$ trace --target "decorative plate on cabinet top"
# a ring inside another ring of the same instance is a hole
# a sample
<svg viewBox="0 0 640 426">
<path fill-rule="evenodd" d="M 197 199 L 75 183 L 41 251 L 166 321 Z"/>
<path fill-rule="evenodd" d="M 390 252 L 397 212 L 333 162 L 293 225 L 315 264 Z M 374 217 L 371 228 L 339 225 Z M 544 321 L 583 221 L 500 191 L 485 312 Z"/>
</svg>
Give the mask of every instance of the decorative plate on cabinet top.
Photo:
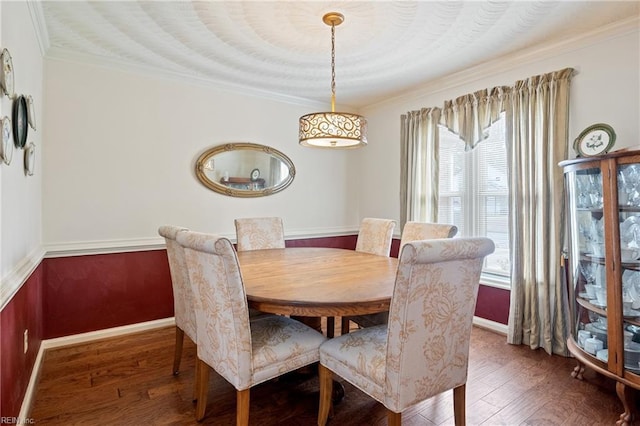
<svg viewBox="0 0 640 426">
<path fill-rule="evenodd" d="M 13 115 L 12 119 L 13 123 L 13 129 L 14 143 L 17 148 L 22 148 L 25 146 L 28 132 L 28 122 L 27 103 L 24 96 L 20 95 L 13 101 Z"/>
<path fill-rule="evenodd" d="M 31 176 L 34 174 L 35 158 L 35 146 L 34 142 L 30 142 L 27 146 L 24 151 L 24 167 L 25 175 Z"/>
<path fill-rule="evenodd" d="M 28 95 L 26 99 L 27 103 L 27 110 L 28 122 L 30 126 L 33 130 L 36 130 L 36 126 L 35 109 L 33 99 L 31 95 Z"/>
<path fill-rule="evenodd" d="M 0 155 L 2 159 L 5 164 L 9 165 L 11 161 L 13 153 L 13 145 L 11 142 L 11 131 L 12 133 L 11 124 L 11 119 L 6 116 L 2 118 L 2 143 L 0 146 Z"/>
<path fill-rule="evenodd" d="M 584 157 L 588 157 L 600 155 L 608 153 L 614 145 L 616 138 L 615 132 L 611 126 L 603 123 L 598 123 L 590 126 L 581 132 L 574 142 L 574 149 L 579 156 Z"/>
<path fill-rule="evenodd" d="M 11 98 L 14 96 L 14 80 L 13 65 L 11 56 L 8 50 L 4 48 L 0 56 L 1 63 L 0 72 L 0 85 L 4 94 Z"/>
</svg>

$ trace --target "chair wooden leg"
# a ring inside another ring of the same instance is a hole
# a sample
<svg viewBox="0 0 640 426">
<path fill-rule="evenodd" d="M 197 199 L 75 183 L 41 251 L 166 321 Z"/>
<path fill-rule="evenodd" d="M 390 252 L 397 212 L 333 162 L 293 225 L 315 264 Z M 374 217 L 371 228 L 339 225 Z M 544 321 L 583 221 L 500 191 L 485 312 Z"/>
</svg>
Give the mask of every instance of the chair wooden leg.
<svg viewBox="0 0 640 426">
<path fill-rule="evenodd" d="M 454 403 L 454 416 L 455 426 L 466 426 L 466 410 L 465 405 L 466 395 L 466 384 L 463 384 L 453 389 Z"/>
<path fill-rule="evenodd" d="M 193 392 L 192 401 L 195 401 L 194 402 L 198 400 L 198 382 L 199 372 L 201 368 L 201 365 L 198 359 L 196 358 L 195 366 L 194 381 Z"/>
<path fill-rule="evenodd" d="M 209 377 L 210 367 L 205 363 L 198 358 L 197 363 L 199 364 L 197 378 L 196 376 L 197 393 L 196 416 L 196 421 L 201 421 L 204 417 L 206 407 L 208 388 Z"/>
<path fill-rule="evenodd" d="M 345 335 L 345 334 L 349 333 L 350 327 L 350 322 L 348 318 L 349 317 L 342 317 L 341 320 L 341 335 Z"/>
<path fill-rule="evenodd" d="M 387 409 L 388 426 L 401 426 L 402 422 L 401 417 L 402 419 L 402 414 L 400 413 L 396 413 L 392 411 Z"/>
<path fill-rule="evenodd" d="M 333 317 L 328 317 L 326 318 L 327 330 L 327 336 L 328 338 L 332 338 L 334 337 L 335 327 L 335 318 Z"/>
<path fill-rule="evenodd" d="M 319 367 L 319 377 L 320 399 L 319 403 L 318 426 L 324 426 L 327 422 L 332 402 L 333 373 L 327 368 L 320 364 Z"/>
<path fill-rule="evenodd" d="M 184 335 L 184 331 L 176 325 L 175 329 L 176 333 L 175 334 L 175 347 L 173 369 L 173 374 L 175 375 L 179 374 L 179 370 L 183 348 Z"/>
<path fill-rule="evenodd" d="M 236 422 L 237 426 L 248 426 L 249 422 L 250 391 L 250 389 L 246 389 L 244 390 L 237 390 L 237 407 Z"/>
</svg>

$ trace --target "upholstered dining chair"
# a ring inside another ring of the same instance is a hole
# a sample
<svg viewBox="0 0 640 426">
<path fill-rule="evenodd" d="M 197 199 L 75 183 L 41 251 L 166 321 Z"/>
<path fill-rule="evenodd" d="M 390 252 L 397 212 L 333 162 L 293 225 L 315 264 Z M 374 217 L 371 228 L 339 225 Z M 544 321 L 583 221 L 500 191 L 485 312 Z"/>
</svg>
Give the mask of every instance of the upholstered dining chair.
<svg viewBox="0 0 640 426">
<path fill-rule="evenodd" d="M 228 239 L 215 235 L 192 232 L 180 232 L 176 240 L 184 247 L 186 260 L 195 303 L 197 334 L 197 360 L 198 366 L 196 420 L 201 420 L 205 414 L 210 367 L 237 389 L 236 425 L 248 425 L 250 387 L 318 361 L 318 348 L 326 339 L 322 334 L 291 318 L 277 315 L 267 315 L 250 321 L 246 296 L 235 249 Z"/>
<path fill-rule="evenodd" d="M 403 247 L 407 242 L 430 239 L 451 238 L 456 235 L 458 229 L 455 225 L 423 222 L 410 221 L 405 224 L 402 232 L 399 253 L 401 253 Z M 382 324 L 386 324 L 388 320 L 388 312 L 382 312 L 380 313 L 350 317 L 349 320 L 355 322 L 360 327 L 369 327 Z M 344 325 L 343 334 L 349 331 L 349 327 L 348 323 Z"/>
<path fill-rule="evenodd" d="M 395 221 L 387 219 L 371 218 L 364 218 L 361 223 L 356 243 L 356 251 L 364 252 L 377 255 L 385 256 L 389 256 L 390 252 L 394 227 L 395 229 Z M 343 317 L 341 320 L 341 334 L 346 334 L 350 328 L 350 321 L 357 322 L 360 326 L 373 325 L 370 321 L 371 315 L 375 316 L 379 314 L 373 314 L 365 316 Z"/>
<path fill-rule="evenodd" d="M 395 225 L 395 221 L 386 219 L 370 218 L 364 218 L 361 223 L 356 243 L 356 251 L 364 252 L 384 256 L 389 256 L 390 252 L 393 233 Z"/>
<path fill-rule="evenodd" d="M 399 250 L 399 254 L 401 251 L 403 246 L 408 242 L 428 239 L 451 238 L 455 236 L 458 230 L 457 226 L 450 224 L 445 224 L 413 221 L 409 221 L 404 224 L 401 236 L 401 240 Z"/>
<path fill-rule="evenodd" d="M 282 218 L 278 217 L 260 217 L 258 218 L 243 218 L 235 219 L 236 234 L 237 240 L 237 250 L 242 251 L 268 249 L 281 248 L 285 248 L 284 230 Z"/>
<path fill-rule="evenodd" d="M 236 247 L 237 251 L 245 251 L 269 249 L 285 248 L 284 229 L 283 222 L 280 217 L 259 217 L 255 218 L 243 218 L 235 219 L 236 237 Z M 250 308 L 249 313 L 252 319 L 264 314 L 260 311 Z"/>
<path fill-rule="evenodd" d="M 470 338 L 481 270 L 485 256 L 494 251 L 494 244 L 489 238 L 453 238 L 410 242 L 406 244 L 400 256 L 388 324 L 361 329 L 327 341 L 320 348 L 320 400 L 318 424 L 325 425 L 331 406 L 332 374 L 336 374 L 384 405 L 387 409 L 388 425 L 400 425 L 402 412 L 408 407 L 453 388 L 455 425 L 465 425 L 465 396 Z"/>
<path fill-rule="evenodd" d="M 175 328 L 175 346 L 173 368 L 173 374 L 178 375 L 183 349 L 184 336 L 185 334 L 195 343 L 197 343 L 196 333 L 195 312 L 193 306 L 193 296 L 182 246 L 176 242 L 177 233 L 189 230 L 186 228 L 169 225 L 159 226 L 158 232 L 165 240 L 172 285 L 174 304 Z"/>
</svg>

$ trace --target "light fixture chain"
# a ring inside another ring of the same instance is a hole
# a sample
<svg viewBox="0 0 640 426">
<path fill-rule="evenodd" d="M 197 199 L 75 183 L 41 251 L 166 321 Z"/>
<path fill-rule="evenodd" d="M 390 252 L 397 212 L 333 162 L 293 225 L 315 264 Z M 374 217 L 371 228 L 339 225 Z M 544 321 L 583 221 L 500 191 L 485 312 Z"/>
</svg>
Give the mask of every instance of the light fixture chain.
<svg viewBox="0 0 640 426">
<path fill-rule="evenodd" d="M 335 94 L 336 90 L 335 79 L 335 25 L 336 24 L 332 23 L 331 28 L 331 43 L 332 47 L 331 58 L 331 87 L 332 95 L 331 102 L 332 112 L 335 112 Z"/>
</svg>

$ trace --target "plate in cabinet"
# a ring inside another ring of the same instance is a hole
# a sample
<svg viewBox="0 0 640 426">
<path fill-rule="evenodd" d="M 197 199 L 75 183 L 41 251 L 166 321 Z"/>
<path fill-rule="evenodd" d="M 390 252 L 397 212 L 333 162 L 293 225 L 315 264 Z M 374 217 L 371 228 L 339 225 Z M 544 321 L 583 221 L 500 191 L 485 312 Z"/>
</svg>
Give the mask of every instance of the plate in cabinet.
<svg viewBox="0 0 640 426">
<path fill-rule="evenodd" d="M 637 367 L 639 366 L 633 367 L 625 364 L 625 369 L 630 371 L 634 373 L 635 374 L 640 374 L 640 368 Z"/>
<path fill-rule="evenodd" d="M 604 256 L 602 255 L 598 255 L 591 253 L 585 253 L 585 256 L 593 260 L 594 261 L 600 261 L 604 260 Z"/>
<path fill-rule="evenodd" d="M 608 362 L 608 349 L 603 349 L 596 352 L 596 358 L 602 361 L 607 362 Z"/>
<path fill-rule="evenodd" d="M 630 309 L 623 312 L 623 316 L 626 318 L 634 318 L 640 316 L 640 311 L 638 310 Z"/>
</svg>

